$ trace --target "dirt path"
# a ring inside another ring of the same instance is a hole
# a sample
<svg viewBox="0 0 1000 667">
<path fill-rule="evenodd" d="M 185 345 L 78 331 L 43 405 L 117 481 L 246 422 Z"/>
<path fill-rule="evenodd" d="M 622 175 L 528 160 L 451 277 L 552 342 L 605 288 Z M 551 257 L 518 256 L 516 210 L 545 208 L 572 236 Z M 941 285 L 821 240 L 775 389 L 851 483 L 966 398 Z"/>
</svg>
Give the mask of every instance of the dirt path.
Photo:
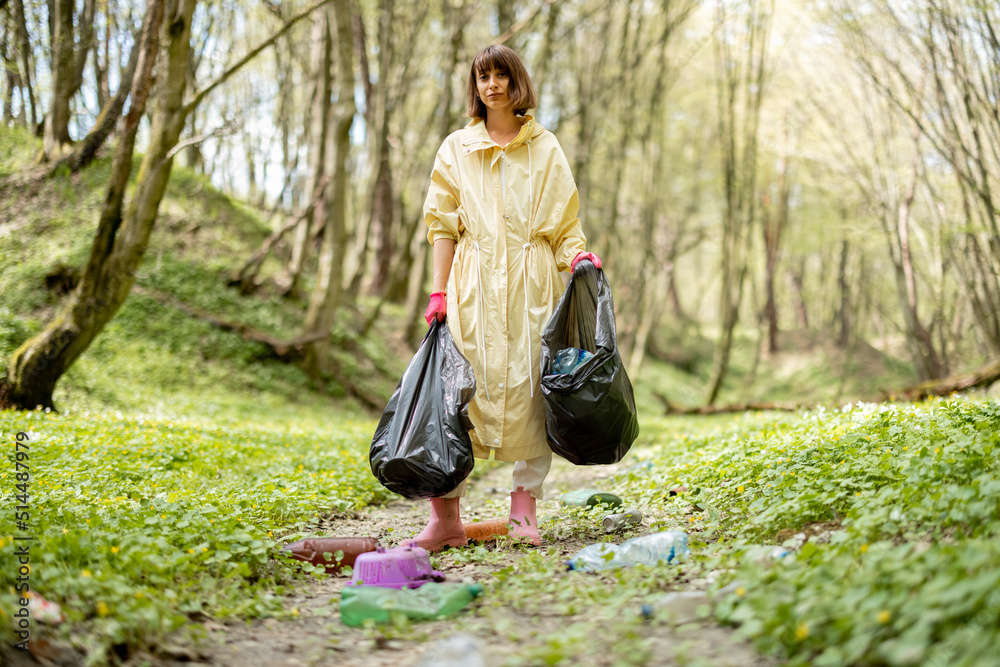
<svg viewBox="0 0 1000 667">
<path fill-rule="evenodd" d="M 398 639 L 387 633 L 345 627 L 339 619 L 339 595 L 348 577 L 329 578 L 299 582 L 285 598 L 286 610 L 298 609 L 298 617 L 290 620 L 266 619 L 252 622 L 207 620 L 184 627 L 151 655 L 131 655 L 127 666 L 175 667 L 195 663 L 244 667 L 299 667 L 321 665 L 344 667 L 430 667 L 437 640 L 456 634 L 455 622 L 448 619 L 414 625 L 415 632 Z M 659 624 L 642 625 L 642 640 L 648 641 L 651 657 L 643 664 L 658 665 L 682 664 L 768 666 L 776 663 L 757 654 L 747 643 L 738 639 L 733 631 L 706 621 L 676 627 Z M 463 666 L 501 667 L 523 652 L 518 642 L 509 638 L 520 633 L 537 645 L 559 635 L 561 629 L 574 620 L 584 620 L 586 608 L 574 619 L 556 613 L 526 619 L 505 608 L 483 605 L 464 632 L 477 645 L 479 661 L 464 659 Z M 556 457 L 546 488 L 547 498 L 538 504 L 540 528 L 550 536 L 542 548 L 553 557 L 565 559 L 599 534 L 580 535 L 563 520 L 557 499 L 561 493 L 575 488 L 608 487 L 610 478 L 626 466 L 576 467 Z M 360 513 L 328 519 L 325 526 L 333 536 L 374 536 L 387 546 L 394 546 L 418 532 L 427 520 L 426 501 L 399 500 Z M 462 502 L 462 520 L 505 518 L 509 507 L 510 464 L 495 465 L 469 485 L 469 496 Z M 495 551 L 489 564 L 462 562 L 462 550 L 446 550 L 436 557 L 438 568 L 452 581 L 468 579 L 486 583 L 499 569 L 513 565 L 534 549 L 519 547 L 492 547 Z M 613 665 L 613 656 L 599 650 L 578 665 Z M 691 590 L 705 589 L 706 580 L 686 583 Z M 659 517 L 648 515 L 641 532 L 650 532 L 649 525 Z M 520 664 L 541 664 L 537 657 Z M 614 642 L 614 638 L 600 637 L 597 642 Z"/>
</svg>

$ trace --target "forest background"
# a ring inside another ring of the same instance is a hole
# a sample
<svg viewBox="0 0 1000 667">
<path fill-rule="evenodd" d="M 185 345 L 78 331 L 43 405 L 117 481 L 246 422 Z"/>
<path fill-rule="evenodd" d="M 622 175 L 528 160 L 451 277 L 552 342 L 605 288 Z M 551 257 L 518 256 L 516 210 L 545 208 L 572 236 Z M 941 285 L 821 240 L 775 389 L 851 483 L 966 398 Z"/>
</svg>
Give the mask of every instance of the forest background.
<svg viewBox="0 0 1000 667">
<path fill-rule="evenodd" d="M 26 128 L 44 140 L 33 167 L 8 175 L 8 186 L 77 172 L 103 151 L 114 151 L 115 163 L 95 242 L 86 261 L 64 269 L 69 305 L 7 363 L 6 404 L 51 406 L 56 383 L 123 304 L 149 243 L 173 162 L 208 176 L 217 188 L 259 210 L 270 235 L 229 273 L 239 291 L 296 299 L 305 312 L 295 333 L 247 332 L 300 364 L 312 378 L 341 378 L 326 333 L 350 311 L 360 320 L 347 328 L 365 337 L 386 304 L 402 304 L 408 343 L 419 341 L 429 262 L 421 209 L 435 150 L 444 136 L 462 126 L 467 62 L 486 43 L 505 42 L 523 55 L 542 97 L 537 119 L 559 137 L 575 171 L 590 248 L 606 259 L 615 289 L 620 349 L 634 378 L 650 356 L 695 374 L 680 397 L 666 384 L 654 389 L 662 402 L 715 403 L 730 373 L 733 346 L 745 348 L 732 383 L 755 399 L 795 397 L 796 361 L 784 365 L 786 375 L 757 390 L 749 389 L 780 351 L 842 350 L 812 365 L 831 369 L 819 399 L 866 397 L 983 365 L 1000 354 L 1000 230 L 995 203 L 1000 137 L 996 101 L 1000 80 L 995 7 L 985 2 L 689 2 L 349 2 L 151 2 L 144 8 L 134 3 L 10 0 L 3 7 L 3 117 L 5 126 Z M 150 29 L 189 16 L 184 39 Z M 145 160 L 133 186 L 126 185 L 134 150 Z M 381 400 L 360 387 L 347 387 L 374 408 Z"/>
</svg>

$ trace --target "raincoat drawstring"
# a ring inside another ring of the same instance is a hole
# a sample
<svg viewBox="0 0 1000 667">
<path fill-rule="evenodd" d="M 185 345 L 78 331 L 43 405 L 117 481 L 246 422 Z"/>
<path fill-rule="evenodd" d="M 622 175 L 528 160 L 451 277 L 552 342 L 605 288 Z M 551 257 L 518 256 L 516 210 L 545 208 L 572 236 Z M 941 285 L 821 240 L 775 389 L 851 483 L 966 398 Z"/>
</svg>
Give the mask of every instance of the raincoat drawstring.
<svg viewBox="0 0 1000 667">
<path fill-rule="evenodd" d="M 529 241 L 522 246 L 524 253 L 522 264 L 522 277 L 525 295 L 524 304 L 524 322 L 530 322 L 529 316 L 528 295 L 529 291 L 528 286 L 528 271 L 527 271 L 529 255 L 531 248 L 531 244 Z M 532 368 L 533 364 L 532 341 L 531 326 L 524 327 L 528 345 L 528 363 L 530 394 L 533 399 L 533 389 L 534 385 Z"/>
<path fill-rule="evenodd" d="M 527 222 L 530 228 L 531 219 L 533 214 L 533 182 L 532 175 L 531 152 L 530 147 L 531 143 L 531 139 L 527 139 L 525 143 L 526 143 L 528 155 L 528 173 L 529 195 L 529 205 L 527 217 Z"/>
<path fill-rule="evenodd" d="M 485 351 L 485 323 L 486 325 L 481 273 L 481 265 L 480 247 L 477 241 L 473 241 L 473 245 L 476 252 L 477 278 L 477 285 L 479 316 L 478 326 L 480 338 L 480 353 L 483 369 L 483 383 L 485 387 L 487 401 L 490 401 L 488 389 L 487 372 L 487 367 Z"/>
</svg>

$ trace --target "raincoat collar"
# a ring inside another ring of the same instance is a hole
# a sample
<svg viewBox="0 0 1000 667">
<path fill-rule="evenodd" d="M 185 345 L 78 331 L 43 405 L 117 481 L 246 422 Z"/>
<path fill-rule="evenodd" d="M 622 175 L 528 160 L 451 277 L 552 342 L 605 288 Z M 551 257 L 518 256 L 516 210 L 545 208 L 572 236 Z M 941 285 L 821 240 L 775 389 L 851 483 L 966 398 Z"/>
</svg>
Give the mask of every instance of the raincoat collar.
<svg viewBox="0 0 1000 667">
<path fill-rule="evenodd" d="M 466 154 L 481 150 L 487 150 L 493 148 L 502 148 L 491 139 L 486 128 L 484 119 L 475 118 L 466 126 L 467 136 L 462 142 Z M 510 151 L 524 144 L 530 144 L 530 140 L 541 134 L 545 130 L 534 119 L 530 114 L 516 117 L 522 126 L 518 134 L 503 150 Z"/>
</svg>

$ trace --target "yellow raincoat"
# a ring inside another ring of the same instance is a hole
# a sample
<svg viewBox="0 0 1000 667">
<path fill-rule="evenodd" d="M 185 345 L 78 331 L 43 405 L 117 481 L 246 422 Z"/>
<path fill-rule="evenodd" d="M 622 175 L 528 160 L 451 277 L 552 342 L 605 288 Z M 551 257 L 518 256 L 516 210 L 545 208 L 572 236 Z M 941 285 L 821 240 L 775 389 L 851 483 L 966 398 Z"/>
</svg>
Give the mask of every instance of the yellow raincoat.
<svg viewBox="0 0 1000 667">
<path fill-rule="evenodd" d="M 568 271 L 575 256 L 587 247 L 580 223 L 578 192 L 567 160 L 555 136 L 536 123 L 531 116 L 522 116 L 520 133 L 504 148 L 492 141 L 481 118 L 473 120 L 468 126 L 449 135 L 436 155 L 431 184 L 423 209 L 430 243 L 443 238 L 457 241 L 455 256 L 447 284 L 447 321 L 455 342 L 476 371 L 477 391 L 468 411 L 475 428 L 471 433 L 475 457 L 488 459 L 492 449 L 497 460 L 516 461 L 538 457 L 550 451 L 545 432 L 545 409 L 539 384 L 540 336 L 565 286 L 557 272 Z"/>
</svg>

